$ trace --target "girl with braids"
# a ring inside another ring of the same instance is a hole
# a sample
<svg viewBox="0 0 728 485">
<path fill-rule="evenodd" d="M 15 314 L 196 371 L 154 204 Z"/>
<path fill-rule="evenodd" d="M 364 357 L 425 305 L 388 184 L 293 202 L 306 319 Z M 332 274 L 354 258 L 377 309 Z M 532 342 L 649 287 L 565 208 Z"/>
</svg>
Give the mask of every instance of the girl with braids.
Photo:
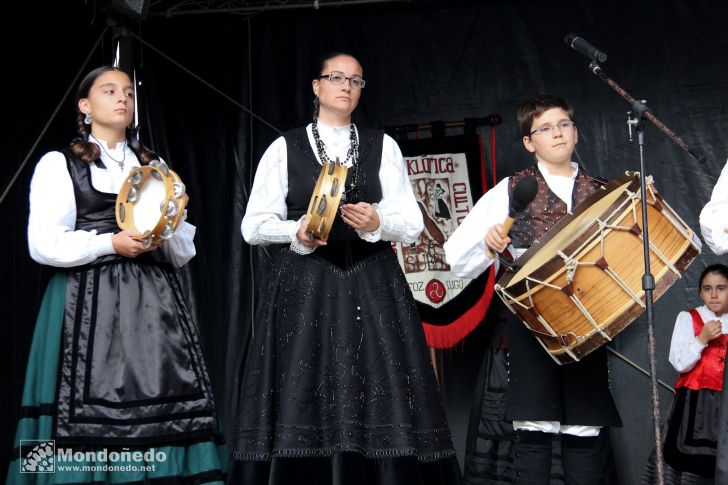
<svg viewBox="0 0 728 485">
<path fill-rule="evenodd" d="M 36 324 L 26 376 L 21 415 L 16 434 L 16 450 L 7 477 L 8 483 L 222 483 L 226 453 L 218 429 L 213 397 L 194 322 L 186 306 L 176 270 L 193 257 L 195 227 L 183 221 L 171 240 L 145 248 L 132 231 L 119 231 L 115 219 L 115 198 L 129 171 L 157 157 L 148 148 L 131 146 L 128 129 L 133 117 L 133 87 L 128 75 L 116 68 L 104 67 L 91 71 L 79 85 L 77 101 L 80 140 L 63 150 L 46 153 L 37 164 L 31 183 L 28 237 L 30 253 L 34 261 L 57 269 L 49 282 Z M 55 440 L 55 474 L 36 473 L 47 470 L 50 440 Z"/>
<path fill-rule="evenodd" d="M 382 132 L 354 126 L 351 118 L 365 85 L 360 61 L 350 55 L 337 53 L 324 56 L 313 74 L 312 84 L 318 110 L 312 124 L 284 134 L 269 147 L 259 163 L 241 229 L 247 243 L 259 245 L 284 244 L 264 288 L 255 323 L 257 327 L 242 374 L 230 483 L 252 485 L 382 485 L 459 484 L 461 478 L 415 303 L 389 241 L 414 242 L 424 226 L 398 145 Z M 306 210 L 323 162 L 337 159 L 350 166 L 340 213 L 326 241 L 311 238 L 307 233 Z"/>
</svg>

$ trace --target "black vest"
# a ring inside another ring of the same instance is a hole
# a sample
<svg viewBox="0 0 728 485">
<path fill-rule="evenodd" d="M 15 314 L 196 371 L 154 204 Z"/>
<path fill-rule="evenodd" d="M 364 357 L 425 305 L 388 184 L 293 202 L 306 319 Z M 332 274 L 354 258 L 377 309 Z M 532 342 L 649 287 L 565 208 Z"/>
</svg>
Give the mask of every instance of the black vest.
<svg viewBox="0 0 728 485">
<path fill-rule="evenodd" d="M 299 220 L 306 212 L 317 180 L 322 167 L 316 158 L 308 139 L 306 127 L 293 130 L 283 134 L 287 148 L 288 192 L 286 199 L 289 220 Z M 359 176 L 357 184 L 361 190 L 359 200 L 370 204 L 380 202 L 382 195 L 379 174 L 383 142 L 383 132 L 377 130 L 363 129 L 359 128 Z M 352 241 L 360 239 L 356 232 L 344 223 L 337 216 L 329 236 L 329 241 L 342 240 Z M 347 187 L 349 186 L 352 173 L 350 168 L 347 178 Z"/>
<path fill-rule="evenodd" d="M 116 222 L 115 211 L 115 203 L 117 194 L 102 192 L 93 187 L 91 180 L 91 164 L 83 161 L 76 157 L 68 147 L 60 151 L 66 158 L 68 171 L 73 184 L 76 206 L 76 221 L 75 230 L 82 230 L 87 231 L 96 230 L 98 234 L 119 232 L 119 228 Z M 101 160 L 95 162 L 100 168 L 106 168 Z"/>
</svg>

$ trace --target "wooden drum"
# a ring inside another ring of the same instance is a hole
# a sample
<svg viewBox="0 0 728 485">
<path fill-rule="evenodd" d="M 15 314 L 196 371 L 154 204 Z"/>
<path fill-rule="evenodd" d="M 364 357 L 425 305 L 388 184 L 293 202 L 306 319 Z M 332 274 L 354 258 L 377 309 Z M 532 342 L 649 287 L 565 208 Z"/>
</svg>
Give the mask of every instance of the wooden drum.
<svg viewBox="0 0 728 485">
<path fill-rule="evenodd" d="M 610 340 L 646 310 L 641 278 L 644 272 L 640 186 L 639 174 L 628 172 L 625 176 L 611 181 L 600 191 L 592 195 L 571 214 L 566 216 L 528 249 L 517 261 L 518 266 L 501 277 L 495 288 L 502 300 L 517 315 L 555 361 L 560 364 L 577 361 Z M 648 177 L 647 194 L 651 270 L 656 285 L 653 295 L 655 302 L 676 281 L 700 252 L 701 243 L 695 234 L 657 192 Z"/>
</svg>

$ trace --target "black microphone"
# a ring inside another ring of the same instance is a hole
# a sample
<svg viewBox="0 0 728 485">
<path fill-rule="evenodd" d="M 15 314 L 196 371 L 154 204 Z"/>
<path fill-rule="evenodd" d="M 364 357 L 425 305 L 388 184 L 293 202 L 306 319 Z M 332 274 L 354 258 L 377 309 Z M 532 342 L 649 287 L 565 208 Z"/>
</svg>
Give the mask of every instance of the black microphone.
<svg viewBox="0 0 728 485">
<path fill-rule="evenodd" d="M 510 200 L 508 215 L 503 224 L 503 230 L 506 236 L 508 234 L 518 214 L 526 209 L 529 204 L 535 199 L 538 189 L 538 182 L 533 176 L 526 176 L 518 181 L 514 187 Z M 486 253 L 489 258 L 495 258 L 495 252 L 489 248 Z"/>
<path fill-rule="evenodd" d="M 565 36 L 565 43 L 575 50 L 598 62 L 605 62 L 607 59 L 607 55 L 592 45 L 581 37 L 574 33 L 570 33 Z"/>
<path fill-rule="evenodd" d="M 509 211 L 509 217 L 515 218 L 517 214 L 525 210 L 529 204 L 533 201 L 536 196 L 538 189 L 538 182 L 533 176 L 526 176 L 520 180 L 515 184 L 510 202 Z"/>
</svg>

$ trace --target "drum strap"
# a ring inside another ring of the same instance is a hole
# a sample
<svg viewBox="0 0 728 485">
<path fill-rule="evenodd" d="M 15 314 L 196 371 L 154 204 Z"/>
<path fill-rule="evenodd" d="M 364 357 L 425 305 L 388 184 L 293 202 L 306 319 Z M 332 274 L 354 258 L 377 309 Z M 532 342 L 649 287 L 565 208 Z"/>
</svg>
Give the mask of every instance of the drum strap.
<svg viewBox="0 0 728 485">
<path fill-rule="evenodd" d="M 515 272 L 519 267 L 517 262 L 510 252 L 508 248 L 500 253 L 497 253 L 498 260 L 500 264 L 498 275 L 499 278 L 503 272 L 507 271 L 511 271 Z"/>
</svg>

